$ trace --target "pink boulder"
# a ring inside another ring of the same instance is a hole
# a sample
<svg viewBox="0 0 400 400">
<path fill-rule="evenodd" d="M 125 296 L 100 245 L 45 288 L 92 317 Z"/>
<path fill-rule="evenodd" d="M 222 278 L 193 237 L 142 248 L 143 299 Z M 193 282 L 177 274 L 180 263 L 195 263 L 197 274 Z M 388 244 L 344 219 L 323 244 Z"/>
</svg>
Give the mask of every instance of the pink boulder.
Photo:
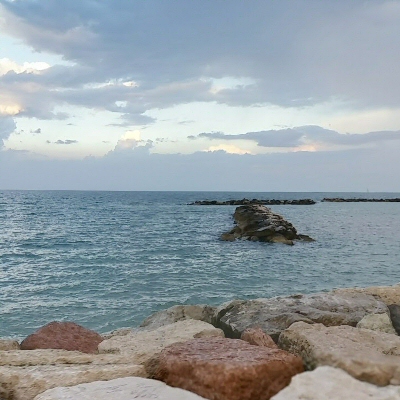
<svg viewBox="0 0 400 400">
<path fill-rule="evenodd" d="M 304 371 L 301 358 L 279 349 L 273 349 L 251 345 L 242 340 L 219 338 L 200 338 L 181 343 L 176 343 L 164 349 L 158 359 L 154 378 L 161 380 L 171 386 L 181 388 L 195 393 L 210 400 L 265 400 L 269 399 L 289 384 L 293 376 Z"/>
<path fill-rule="evenodd" d="M 23 340 L 20 346 L 21 350 L 48 349 L 62 349 L 72 351 L 78 351 L 86 353 L 97 353 L 98 344 L 104 339 L 99 334 L 91 330 L 85 328 L 73 322 L 51 322 L 36 331 Z"/>
<path fill-rule="evenodd" d="M 244 331 L 241 336 L 241 340 L 243 340 L 249 343 L 249 344 L 264 347 L 278 349 L 278 347 L 270 336 L 266 334 L 259 328 L 249 328 Z"/>
</svg>

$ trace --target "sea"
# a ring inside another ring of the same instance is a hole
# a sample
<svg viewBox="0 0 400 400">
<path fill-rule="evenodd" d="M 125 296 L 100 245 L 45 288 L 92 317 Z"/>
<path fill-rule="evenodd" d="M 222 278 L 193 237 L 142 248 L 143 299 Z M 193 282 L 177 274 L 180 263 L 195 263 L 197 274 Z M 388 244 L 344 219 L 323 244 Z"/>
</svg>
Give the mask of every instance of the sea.
<svg viewBox="0 0 400 400">
<path fill-rule="evenodd" d="M 218 192 L 124 192 L 79 191 L 0 191 L 0 337 L 24 338 L 38 328 L 52 321 L 72 321 L 101 333 L 124 327 L 136 327 L 152 313 L 179 304 L 204 304 L 217 305 L 233 299 L 248 299 L 324 291 L 340 287 L 362 287 L 374 285 L 391 285 L 400 282 L 400 203 L 338 203 L 320 202 L 324 197 L 367 198 L 387 198 L 400 197 L 400 193 L 262 193 Z M 218 237 L 233 227 L 234 206 L 210 206 L 188 205 L 197 200 L 245 199 L 315 199 L 316 205 L 278 205 L 269 208 L 294 224 L 298 233 L 310 235 L 316 242 L 297 242 L 294 246 L 246 241 L 224 242 Z"/>
</svg>

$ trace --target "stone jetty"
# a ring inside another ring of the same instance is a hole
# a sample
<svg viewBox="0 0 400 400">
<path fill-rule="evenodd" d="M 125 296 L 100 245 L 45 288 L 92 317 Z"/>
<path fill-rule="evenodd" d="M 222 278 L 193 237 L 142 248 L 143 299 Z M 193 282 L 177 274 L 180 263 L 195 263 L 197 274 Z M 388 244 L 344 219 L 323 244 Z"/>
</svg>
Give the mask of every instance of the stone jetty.
<svg viewBox="0 0 400 400">
<path fill-rule="evenodd" d="M 53 322 L 33 333 L 21 343 L 12 339 L 0 339 L 0 400 L 82 400 L 91 399 L 106 400 L 154 399 L 201 400 L 298 400 L 307 398 L 312 400 L 375 399 L 400 399 L 400 339 L 399 335 L 400 284 L 391 286 L 337 289 L 327 292 L 256 299 L 230 301 L 219 306 L 201 305 L 177 305 L 154 314 L 145 320 L 139 328 L 125 328 L 101 335 L 71 322 Z"/>
<path fill-rule="evenodd" d="M 381 198 L 334 198 L 323 198 L 322 202 L 400 202 L 400 198 L 389 198 L 385 199 Z"/>
<path fill-rule="evenodd" d="M 316 201 L 309 199 L 294 199 L 290 200 L 286 199 L 285 200 L 275 199 L 267 199 L 263 200 L 259 199 L 247 199 L 245 198 L 240 200 L 227 200 L 223 201 L 215 200 L 202 200 L 196 201 L 192 203 L 189 203 L 189 205 L 233 205 L 237 206 L 242 205 L 311 205 L 316 204 Z"/>
<path fill-rule="evenodd" d="M 237 207 L 234 213 L 234 218 L 236 226 L 229 231 L 221 235 L 221 239 L 227 241 L 233 241 L 237 239 L 276 243 L 281 243 L 293 245 L 295 240 L 313 241 L 313 239 L 306 235 L 299 235 L 293 225 L 282 217 L 263 205 L 247 205 Z"/>
</svg>

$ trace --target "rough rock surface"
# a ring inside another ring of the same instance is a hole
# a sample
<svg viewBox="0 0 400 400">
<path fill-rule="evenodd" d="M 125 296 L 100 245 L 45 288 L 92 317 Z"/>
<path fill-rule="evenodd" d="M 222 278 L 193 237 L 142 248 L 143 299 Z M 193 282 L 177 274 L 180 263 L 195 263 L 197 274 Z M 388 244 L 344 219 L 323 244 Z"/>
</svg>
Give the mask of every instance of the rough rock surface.
<svg viewBox="0 0 400 400">
<path fill-rule="evenodd" d="M 114 399 L 123 400 L 141 399 L 146 400 L 150 399 L 169 400 L 201 400 L 203 398 L 193 393 L 177 388 L 170 387 L 159 381 L 135 377 L 129 377 L 127 378 L 121 378 L 105 382 L 101 381 L 69 387 L 60 387 L 49 390 L 37 396 L 34 400 L 110 400 Z"/>
<path fill-rule="evenodd" d="M 311 323 L 322 323 L 327 326 L 344 325 L 355 326 L 366 314 L 381 313 L 387 313 L 388 309 L 385 304 L 375 299 L 374 297 L 359 293 L 336 293 L 328 292 L 309 295 L 296 295 L 284 297 L 276 297 L 268 299 L 260 299 L 245 301 L 237 300 L 226 303 L 218 307 L 213 321 L 213 325 L 222 329 L 225 333 L 226 337 L 239 338 L 244 330 L 253 327 L 259 327 L 276 341 L 280 333 L 294 323 L 300 321 Z"/>
<path fill-rule="evenodd" d="M 164 310 L 160 311 L 150 316 L 141 323 L 140 328 L 145 328 L 146 330 L 150 330 L 154 329 L 170 324 L 180 321 L 190 319 L 203 321 L 209 323 L 211 323 L 213 315 L 215 311 L 215 307 L 210 306 L 206 305 L 177 305 Z"/>
<path fill-rule="evenodd" d="M 154 376 L 170 385 L 191 391 L 211 400 L 263 400 L 268 399 L 290 383 L 291 377 L 303 371 L 303 365 L 300 358 L 281 350 L 254 346 L 240 340 L 217 338 L 203 338 L 192 340 L 185 343 L 177 343 L 166 348 L 158 358 L 158 367 Z"/>
<path fill-rule="evenodd" d="M 312 369 L 324 365 L 334 366 L 344 370 L 357 379 L 381 386 L 391 384 L 400 386 L 400 336 L 347 326 L 326 327 L 321 324 L 310 325 L 299 321 L 283 332 L 279 338 L 279 347 L 301 357 L 307 369 Z"/>
<path fill-rule="evenodd" d="M 313 239 L 305 235 L 298 235 L 296 230 L 292 224 L 279 215 L 274 213 L 268 208 L 262 205 L 247 205 L 237 207 L 234 214 L 234 218 L 236 226 L 228 232 L 222 235 L 220 239 L 230 241 L 238 238 L 255 241 L 270 242 L 278 242 L 293 245 L 295 239 L 300 239 L 312 241 Z"/>
<path fill-rule="evenodd" d="M 311 372 L 306 372 L 295 376 L 287 387 L 270 399 L 273 400 L 345 400 L 349 399 L 366 400 L 396 400 L 400 399 L 400 386 L 392 386 L 380 387 L 355 379 L 341 369 L 324 366 L 317 369 Z"/>
<path fill-rule="evenodd" d="M 372 314 L 366 315 L 363 319 L 358 322 L 356 327 L 359 328 L 369 329 L 374 331 L 388 333 L 393 334 L 397 334 L 388 315 L 385 313 L 383 314 Z"/>
<path fill-rule="evenodd" d="M 162 351 L 166 347 L 177 342 L 184 342 L 194 338 L 212 336 L 225 337 L 222 331 L 207 323 L 196 320 L 185 320 L 168 325 L 166 325 L 151 331 L 139 331 L 123 336 L 116 336 L 102 342 L 99 346 L 99 353 L 109 353 L 120 354 L 128 357 L 133 362 L 137 364 L 143 364 Z"/>
<path fill-rule="evenodd" d="M 278 347 L 270 336 L 265 334 L 260 328 L 249 328 L 244 331 L 241 336 L 241 340 L 243 340 L 249 343 L 249 344 L 264 347 L 271 348 L 275 348 L 277 349 Z"/>
<path fill-rule="evenodd" d="M 396 331 L 397 334 L 400 335 L 400 305 L 398 304 L 392 304 L 388 306 L 390 314 L 390 318 L 395 331 Z"/>
<path fill-rule="evenodd" d="M 0 339 L 0 351 L 15 350 L 19 350 L 20 348 L 18 341 L 10 339 Z"/>
<path fill-rule="evenodd" d="M 0 351 L 0 399 L 11 400 L 32 400 L 36 395 L 54 387 L 65 386 L 72 386 L 77 384 L 103 380 L 108 380 L 122 377 L 133 376 L 147 377 L 144 367 L 135 364 L 125 357 L 113 355 L 95 355 L 72 351 L 45 349 L 41 350 L 21 351 Z"/>
<path fill-rule="evenodd" d="M 91 330 L 85 328 L 73 322 L 58 322 L 54 321 L 41 328 L 23 340 L 20 346 L 22 350 L 45 349 L 62 349 L 72 351 L 80 351 L 86 353 L 96 353 L 98 344 L 104 339 L 99 334 Z"/>
<path fill-rule="evenodd" d="M 333 291 L 336 293 L 361 293 L 371 295 L 377 299 L 383 302 L 387 305 L 394 304 L 400 304 L 400 283 L 392 286 L 378 286 L 363 288 L 349 288 L 337 289 Z"/>
</svg>

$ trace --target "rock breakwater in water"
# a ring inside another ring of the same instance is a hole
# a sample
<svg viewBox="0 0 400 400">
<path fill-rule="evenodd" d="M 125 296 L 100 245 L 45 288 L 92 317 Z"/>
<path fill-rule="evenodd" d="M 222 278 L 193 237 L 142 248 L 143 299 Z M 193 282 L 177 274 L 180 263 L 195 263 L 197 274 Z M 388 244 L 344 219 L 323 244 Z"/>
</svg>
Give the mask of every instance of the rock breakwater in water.
<svg viewBox="0 0 400 400">
<path fill-rule="evenodd" d="M 365 198 L 323 198 L 322 202 L 400 202 L 400 198 L 390 198 L 386 199 L 380 198 L 371 198 L 373 199 Z"/>
<path fill-rule="evenodd" d="M 237 207 L 233 215 L 236 226 L 229 231 L 221 235 L 221 239 L 227 241 L 233 241 L 237 239 L 276 243 L 281 243 L 293 245 L 295 240 L 313 241 L 312 238 L 306 235 L 299 235 L 295 227 L 281 216 L 263 205 L 248 205 Z"/>
<path fill-rule="evenodd" d="M 302 205 L 311 205 L 316 204 L 316 201 L 309 199 L 287 200 L 289 199 L 282 200 L 276 199 L 267 199 L 263 200 L 259 199 L 247 199 L 245 198 L 240 200 L 227 200 L 223 201 L 213 200 L 202 200 L 196 201 L 192 203 L 189 203 L 189 205 L 237 205 L 235 206 L 244 205 Z"/>
<path fill-rule="evenodd" d="M 5 400 L 45 400 L 91 398 L 112 400 L 147 399 L 169 399 L 252 400 L 341 399 L 353 398 L 400 399 L 400 339 L 398 335 L 400 298 L 400 284 L 392 286 L 333 290 L 329 292 L 250 300 L 234 300 L 215 307 L 204 305 L 178 305 L 152 315 L 138 329 L 126 328 L 102 335 L 68 322 L 50 324 L 31 336 L 36 340 L 25 339 L 31 350 L 22 350 L 18 342 L 11 339 L 0 339 L 0 399 Z M 82 351 L 71 350 L 79 347 L 83 344 Z"/>
</svg>

